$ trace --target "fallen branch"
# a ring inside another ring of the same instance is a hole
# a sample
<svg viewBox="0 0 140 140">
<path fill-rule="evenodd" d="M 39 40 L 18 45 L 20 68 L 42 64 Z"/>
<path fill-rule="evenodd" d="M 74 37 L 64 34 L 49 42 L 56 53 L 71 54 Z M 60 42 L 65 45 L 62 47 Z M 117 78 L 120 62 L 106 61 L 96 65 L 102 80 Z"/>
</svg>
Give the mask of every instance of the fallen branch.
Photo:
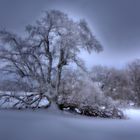
<svg viewBox="0 0 140 140">
<path fill-rule="evenodd" d="M 50 104 L 49 98 L 45 95 L 41 94 L 38 94 L 24 95 L 25 96 L 21 95 L 21 96 L 10 94 L 2 94 L 4 95 L 0 95 L 0 101 L 2 102 L 0 106 L 1 107 L 3 108 L 4 105 L 4 108 L 17 108 L 17 106 L 19 106 L 18 108 L 37 108 L 41 107 L 41 105 L 44 107 L 48 107 Z M 46 100 L 45 104 L 44 101 L 40 106 L 40 103 L 44 100 Z M 11 102 L 11 106 L 9 105 Z M 7 103 L 7 107 L 6 105 Z"/>
</svg>

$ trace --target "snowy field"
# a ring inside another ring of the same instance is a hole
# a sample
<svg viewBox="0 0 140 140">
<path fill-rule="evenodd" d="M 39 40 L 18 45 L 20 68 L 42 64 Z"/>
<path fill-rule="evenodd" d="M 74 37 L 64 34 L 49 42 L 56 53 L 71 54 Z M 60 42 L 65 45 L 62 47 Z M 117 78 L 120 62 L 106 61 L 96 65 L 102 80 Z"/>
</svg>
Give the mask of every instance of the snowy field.
<svg viewBox="0 0 140 140">
<path fill-rule="evenodd" d="M 138 110 L 134 110 L 130 109 L 132 110 L 127 110 L 126 109 L 125 114 L 127 114 L 130 119 L 124 120 L 101 119 L 97 119 L 93 118 L 78 116 L 79 115 L 74 115 L 62 112 L 57 112 L 57 115 L 53 112 L 43 110 L 37 111 L 30 111 L 32 110 L 24 111 L 0 111 L 0 140 L 140 140 L 140 111 Z"/>
</svg>

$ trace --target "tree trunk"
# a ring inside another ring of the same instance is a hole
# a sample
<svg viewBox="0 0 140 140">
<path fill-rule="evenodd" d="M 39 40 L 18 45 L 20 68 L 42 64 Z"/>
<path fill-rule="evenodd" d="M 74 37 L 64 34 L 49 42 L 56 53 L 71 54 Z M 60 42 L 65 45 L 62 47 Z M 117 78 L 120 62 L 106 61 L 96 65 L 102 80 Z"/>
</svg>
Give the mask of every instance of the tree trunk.
<svg viewBox="0 0 140 140">
<path fill-rule="evenodd" d="M 60 49 L 59 64 L 58 62 L 57 68 L 57 72 L 56 85 L 56 93 L 58 97 L 59 93 L 59 89 L 61 80 L 62 69 L 65 64 L 66 66 L 66 62 L 64 58 L 64 50 L 62 49 Z"/>
<path fill-rule="evenodd" d="M 47 80 L 48 84 L 51 84 L 51 77 L 52 65 L 52 57 L 50 53 L 49 57 L 49 61 L 48 70 L 48 75 Z"/>
<path fill-rule="evenodd" d="M 62 66 L 59 67 L 58 65 L 57 74 L 56 87 L 56 94 L 59 95 L 59 90 L 61 79 L 62 67 Z"/>
</svg>

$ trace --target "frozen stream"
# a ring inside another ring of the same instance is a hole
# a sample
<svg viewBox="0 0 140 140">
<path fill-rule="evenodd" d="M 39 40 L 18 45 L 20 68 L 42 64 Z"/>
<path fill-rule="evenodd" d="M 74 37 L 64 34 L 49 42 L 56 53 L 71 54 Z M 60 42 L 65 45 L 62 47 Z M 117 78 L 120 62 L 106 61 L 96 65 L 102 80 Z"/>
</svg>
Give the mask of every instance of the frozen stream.
<svg viewBox="0 0 140 140">
<path fill-rule="evenodd" d="M 64 113 L 57 113 L 57 116 L 55 113 L 44 111 L 0 111 L 0 140 L 140 140 L 140 111 L 138 110 L 126 110 L 125 112 L 130 118 L 131 119 L 123 120 L 99 119 L 77 116 Z"/>
</svg>

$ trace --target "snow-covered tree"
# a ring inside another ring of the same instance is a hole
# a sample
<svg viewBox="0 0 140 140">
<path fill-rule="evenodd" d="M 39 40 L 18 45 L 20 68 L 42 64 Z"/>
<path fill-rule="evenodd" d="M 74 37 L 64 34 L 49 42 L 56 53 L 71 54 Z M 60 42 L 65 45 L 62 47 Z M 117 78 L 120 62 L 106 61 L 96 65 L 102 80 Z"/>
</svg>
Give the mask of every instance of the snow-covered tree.
<svg viewBox="0 0 140 140">
<path fill-rule="evenodd" d="M 138 103 L 139 106 L 140 104 L 140 59 L 137 59 L 135 60 L 129 64 L 128 63 L 128 68 L 127 69 L 129 77 L 130 85 L 131 86 L 133 93 L 134 91 L 133 95 L 134 101 Z"/>
<path fill-rule="evenodd" d="M 96 66 L 92 69 L 91 74 L 92 80 L 95 81 L 99 82 L 101 88 L 105 95 L 110 97 L 116 100 L 120 100 L 124 101 L 133 100 L 133 94 L 130 83 L 129 78 L 129 76 L 126 70 L 124 69 L 119 70 L 114 68 L 109 68 L 100 66 Z"/>
<path fill-rule="evenodd" d="M 0 39 L 3 47 L 0 48 L 0 60 L 4 62 L 3 67 L 2 65 L 0 69 L 14 74 L 16 78 L 21 79 L 29 84 L 32 88 L 37 90 L 42 94 L 49 93 L 51 98 L 55 98 L 56 99 L 58 95 L 61 82 L 61 78 L 63 74 L 63 70 L 64 66 L 74 63 L 79 67 L 85 70 L 84 61 L 78 57 L 79 54 L 82 50 L 90 52 L 95 51 L 100 52 L 103 48 L 93 34 L 85 20 L 76 21 L 71 19 L 68 15 L 60 11 L 56 10 L 52 10 L 47 12 L 33 25 L 28 25 L 26 28 L 27 33 L 25 37 L 20 37 L 15 34 L 5 30 L 0 31 Z"/>
</svg>

